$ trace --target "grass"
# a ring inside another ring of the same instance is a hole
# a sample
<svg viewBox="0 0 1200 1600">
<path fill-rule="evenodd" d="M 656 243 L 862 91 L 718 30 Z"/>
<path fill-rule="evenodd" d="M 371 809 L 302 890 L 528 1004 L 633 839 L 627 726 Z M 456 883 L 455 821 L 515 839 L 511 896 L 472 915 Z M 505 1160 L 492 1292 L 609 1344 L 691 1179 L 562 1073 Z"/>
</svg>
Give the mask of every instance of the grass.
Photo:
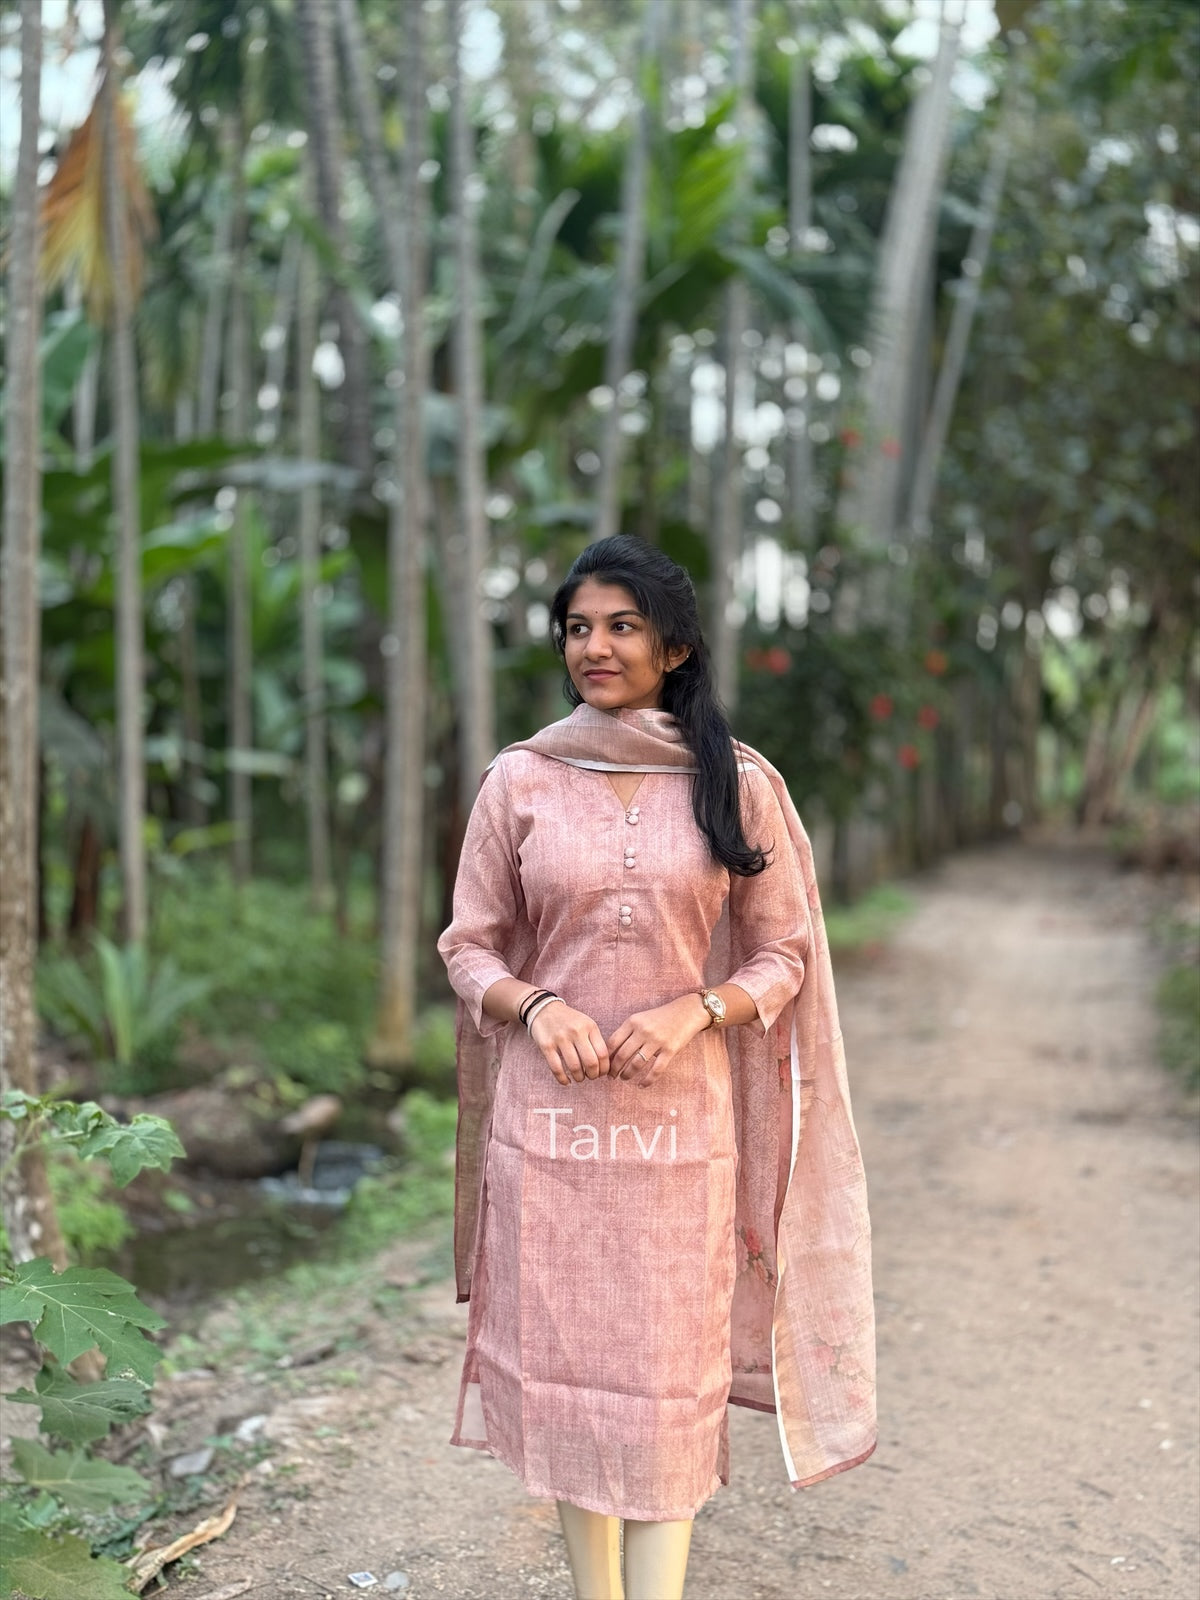
<svg viewBox="0 0 1200 1600">
<path fill-rule="evenodd" d="M 1200 1090 L 1200 966 L 1192 964 L 1174 966 L 1164 974 L 1158 986 L 1156 997 L 1159 1014 L 1159 1058 L 1169 1070 L 1178 1074 L 1187 1088 L 1193 1091 Z"/>
<path fill-rule="evenodd" d="M 849 907 L 832 906 L 825 910 L 826 930 L 831 951 L 835 955 L 846 955 L 885 942 L 913 910 L 915 903 L 911 895 L 893 884 L 884 883 L 869 890 Z"/>
</svg>

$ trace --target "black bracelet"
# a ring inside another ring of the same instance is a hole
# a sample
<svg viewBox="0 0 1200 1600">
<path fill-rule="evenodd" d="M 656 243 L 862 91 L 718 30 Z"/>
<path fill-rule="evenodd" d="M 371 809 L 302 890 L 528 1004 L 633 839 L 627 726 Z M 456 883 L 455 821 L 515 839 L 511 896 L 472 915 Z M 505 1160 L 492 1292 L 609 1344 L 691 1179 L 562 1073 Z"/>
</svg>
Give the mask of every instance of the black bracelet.
<svg viewBox="0 0 1200 1600">
<path fill-rule="evenodd" d="M 528 1012 L 536 1002 L 551 995 L 552 991 L 545 989 L 538 989 L 525 998 L 518 1008 L 517 1016 L 522 1025 L 525 1025 L 526 1016 Z"/>
</svg>

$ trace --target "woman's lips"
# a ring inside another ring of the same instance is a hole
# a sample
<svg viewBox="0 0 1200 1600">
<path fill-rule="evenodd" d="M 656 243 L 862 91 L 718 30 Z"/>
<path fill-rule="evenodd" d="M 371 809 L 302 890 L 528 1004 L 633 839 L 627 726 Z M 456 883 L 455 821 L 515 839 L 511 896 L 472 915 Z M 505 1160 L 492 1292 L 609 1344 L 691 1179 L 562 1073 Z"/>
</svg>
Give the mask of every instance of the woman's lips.
<svg viewBox="0 0 1200 1600">
<path fill-rule="evenodd" d="M 590 679 L 604 679 L 614 677 L 618 675 L 615 671 L 611 671 L 606 669 L 598 669 L 590 671 L 586 671 L 584 676 Z"/>
</svg>

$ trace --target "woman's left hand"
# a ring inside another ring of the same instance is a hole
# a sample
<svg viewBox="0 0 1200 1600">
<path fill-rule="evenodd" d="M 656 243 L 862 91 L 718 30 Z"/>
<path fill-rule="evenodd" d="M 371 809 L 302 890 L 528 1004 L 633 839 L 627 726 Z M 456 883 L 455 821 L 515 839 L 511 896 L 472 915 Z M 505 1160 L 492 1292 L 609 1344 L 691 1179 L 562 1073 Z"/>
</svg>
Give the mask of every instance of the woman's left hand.
<svg viewBox="0 0 1200 1600">
<path fill-rule="evenodd" d="M 623 1078 L 639 1087 L 648 1087 L 658 1078 L 676 1054 L 708 1025 L 705 1010 L 697 995 L 685 995 L 665 1005 L 632 1015 L 606 1041 L 609 1054 L 609 1078 Z"/>
</svg>

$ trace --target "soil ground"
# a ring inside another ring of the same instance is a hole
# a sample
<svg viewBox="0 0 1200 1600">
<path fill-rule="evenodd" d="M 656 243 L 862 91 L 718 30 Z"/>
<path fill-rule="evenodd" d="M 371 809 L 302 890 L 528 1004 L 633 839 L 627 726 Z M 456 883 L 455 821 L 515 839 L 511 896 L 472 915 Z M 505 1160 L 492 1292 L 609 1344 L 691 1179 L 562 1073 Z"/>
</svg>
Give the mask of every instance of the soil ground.
<svg viewBox="0 0 1200 1600">
<path fill-rule="evenodd" d="M 869 1463 L 797 1495 L 786 1485 L 773 1418 L 733 1411 L 731 1484 L 704 1507 L 695 1523 L 688 1600 L 1090 1600 L 1099 1595 L 1185 1600 L 1200 1590 L 1198 1249 L 1200 1177 L 1194 1109 L 1154 1060 L 1156 962 L 1145 928 L 1158 893 L 1143 877 L 1115 874 L 1102 850 L 1047 837 L 960 854 L 911 884 L 918 910 L 885 949 L 838 968 L 838 993 L 872 1204 L 878 1313 L 880 1446 Z M 448 1445 L 465 1317 L 446 1280 L 416 1289 L 404 1325 L 374 1324 L 353 1390 L 332 1385 L 314 1365 L 305 1392 L 274 1406 L 265 1425 L 277 1448 L 244 1494 L 238 1518 L 226 1537 L 198 1552 L 201 1575 L 170 1586 L 195 1599 L 246 1588 L 251 1600 L 351 1595 L 350 1571 L 407 1575 L 406 1596 L 483 1600 L 572 1594 L 553 1505 L 534 1501 L 498 1462 Z M 226 1425 L 265 1404 L 231 1390 L 224 1394 Z M 162 1400 L 186 1411 L 188 1385 L 214 1381 L 179 1377 Z"/>
</svg>

